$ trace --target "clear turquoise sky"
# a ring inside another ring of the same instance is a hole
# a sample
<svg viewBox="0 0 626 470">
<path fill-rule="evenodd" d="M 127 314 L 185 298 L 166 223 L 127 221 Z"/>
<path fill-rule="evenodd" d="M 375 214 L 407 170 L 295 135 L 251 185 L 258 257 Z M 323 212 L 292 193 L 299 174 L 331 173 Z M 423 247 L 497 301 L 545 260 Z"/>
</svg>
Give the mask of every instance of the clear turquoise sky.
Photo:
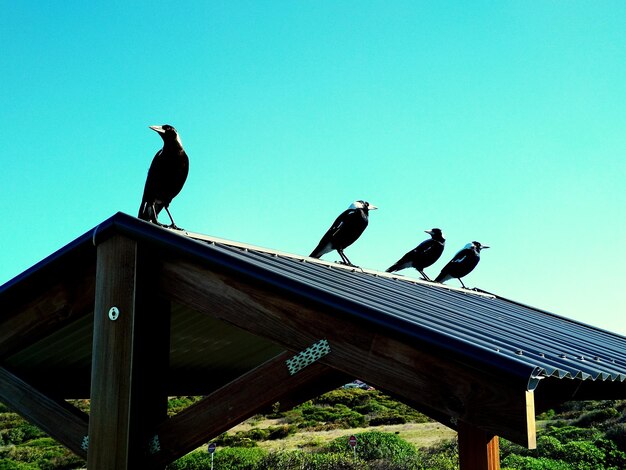
<svg viewBox="0 0 626 470">
<path fill-rule="evenodd" d="M 170 208 L 178 224 L 188 230 L 307 255 L 338 214 L 357 198 L 379 206 L 362 238 L 345 251 L 354 263 L 383 270 L 427 236 L 422 230 L 440 226 L 449 239 L 442 260 L 426 271 L 433 276 L 465 244 L 473 239 L 492 246 L 465 283 L 626 335 L 625 269 L 626 256 L 626 3 L 622 1 L 451 2 L 385 1 L 204 1 L 189 2 L 56 2 L 2 2 L 0 21 L 0 120 L 3 138 L 0 184 L 2 213 L 0 283 L 6 281 L 117 212 L 137 213 L 148 165 L 162 140 L 146 126 L 168 123 L 177 127 L 191 160 L 189 180 Z"/>
</svg>

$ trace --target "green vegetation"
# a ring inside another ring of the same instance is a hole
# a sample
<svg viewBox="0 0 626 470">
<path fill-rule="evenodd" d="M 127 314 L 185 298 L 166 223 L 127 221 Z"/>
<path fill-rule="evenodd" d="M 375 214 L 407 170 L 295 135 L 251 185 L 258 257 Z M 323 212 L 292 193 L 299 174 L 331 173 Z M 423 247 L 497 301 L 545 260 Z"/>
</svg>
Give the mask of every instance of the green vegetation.
<svg viewBox="0 0 626 470">
<path fill-rule="evenodd" d="M 440 440 L 419 448 L 395 432 L 381 432 L 380 424 L 412 426 L 429 421 L 425 416 L 375 390 L 341 389 L 326 394 L 286 412 L 278 412 L 278 405 L 270 414 L 254 416 L 243 425 L 214 439 L 218 446 L 214 459 L 216 470 L 258 470 L 265 469 L 348 470 L 355 469 L 378 470 L 458 470 L 458 450 L 455 440 Z M 531 451 L 501 439 L 501 469 L 506 470 L 616 470 L 626 468 L 626 400 L 614 401 L 572 402 L 538 416 L 541 422 L 537 449 Z M 47 470 L 84 468 L 84 461 L 0 404 L 0 470 Z M 169 470 L 210 469 L 210 456 L 204 447 L 187 455 L 169 466 Z M 170 400 L 169 410 L 170 416 L 198 401 L 199 397 L 177 397 Z M 284 445 L 294 433 L 327 436 L 324 440 L 310 437 L 308 441 L 289 446 Z M 357 435 L 356 459 L 347 441 L 350 434 Z M 72 402 L 88 412 L 88 401 Z M 263 443 L 278 443 L 268 447 Z"/>
</svg>

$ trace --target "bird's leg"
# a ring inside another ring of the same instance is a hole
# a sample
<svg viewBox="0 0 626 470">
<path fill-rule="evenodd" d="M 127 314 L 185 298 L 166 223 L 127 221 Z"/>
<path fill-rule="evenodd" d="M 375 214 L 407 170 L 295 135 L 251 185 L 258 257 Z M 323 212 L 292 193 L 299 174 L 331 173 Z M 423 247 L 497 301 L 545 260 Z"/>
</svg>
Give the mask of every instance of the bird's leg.
<svg viewBox="0 0 626 470">
<path fill-rule="evenodd" d="M 462 280 L 460 279 L 462 278 L 458 278 L 458 279 L 462 285 L 463 288 L 467 289 Z"/>
<path fill-rule="evenodd" d="M 177 226 L 174 221 L 168 208 L 168 206 L 166 206 L 164 207 L 171 221 L 171 225 L 168 227 L 178 230 L 183 230 Z"/>
<path fill-rule="evenodd" d="M 337 249 L 337 251 L 341 257 L 343 261 L 343 263 L 349 266 L 355 267 L 359 267 L 350 262 L 350 261 L 347 257 L 343 252 L 343 250 L 339 249 Z"/>
<path fill-rule="evenodd" d="M 150 215 L 150 220 L 154 223 L 159 226 L 163 226 L 163 224 L 162 224 L 158 221 L 156 207 L 156 202 L 155 202 L 151 205 L 152 211 Z"/>
<path fill-rule="evenodd" d="M 427 276 L 423 270 L 418 270 L 422 276 L 423 276 L 424 280 L 432 282 L 432 280 Z"/>
</svg>

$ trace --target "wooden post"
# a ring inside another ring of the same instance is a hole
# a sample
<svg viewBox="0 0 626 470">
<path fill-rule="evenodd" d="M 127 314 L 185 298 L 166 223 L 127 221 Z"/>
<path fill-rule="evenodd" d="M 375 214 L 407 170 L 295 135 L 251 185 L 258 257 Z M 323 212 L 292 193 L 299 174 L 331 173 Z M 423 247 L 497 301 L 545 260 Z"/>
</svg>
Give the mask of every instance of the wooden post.
<svg viewBox="0 0 626 470">
<path fill-rule="evenodd" d="M 150 265 L 148 256 L 140 256 L 137 242 L 117 235 L 98 245 L 92 361 L 91 406 L 89 425 L 89 441 L 87 464 L 89 470 L 149 468 L 145 465 L 150 448 L 149 443 L 155 424 L 166 417 L 166 392 L 162 382 L 167 369 L 167 359 L 169 352 L 169 303 L 158 299 L 157 293 L 150 281 L 155 276 L 154 267 Z M 158 445 L 158 439 L 152 443 Z"/>
<path fill-rule="evenodd" d="M 499 442 L 499 438 L 484 431 L 466 422 L 459 421 L 458 426 L 459 470 L 500 470 Z"/>
</svg>

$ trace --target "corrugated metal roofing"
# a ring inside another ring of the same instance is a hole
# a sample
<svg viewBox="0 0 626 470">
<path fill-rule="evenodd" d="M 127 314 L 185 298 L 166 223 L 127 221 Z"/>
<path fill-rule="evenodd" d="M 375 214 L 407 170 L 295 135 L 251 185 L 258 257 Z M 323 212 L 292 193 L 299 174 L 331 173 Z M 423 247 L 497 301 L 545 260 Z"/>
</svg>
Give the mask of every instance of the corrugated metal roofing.
<svg viewBox="0 0 626 470">
<path fill-rule="evenodd" d="M 489 293 L 458 288 L 365 269 L 357 269 L 315 259 L 189 233 L 190 237 L 208 244 L 211 248 L 278 276 L 347 301 L 355 305 L 377 313 L 383 324 L 398 326 L 410 335 L 415 335 L 426 341 L 430 339 L 441 345 L 477 352 L 483 360 L 507 364 L 512 368 L 519 367 L 533 371 L 529 379 L 529 389 L 534 389 L 538 379 L 546 377 L 624 382 L 626 378 L 626 339 L 622 336 L 531 307 Z"/>
</svg>

